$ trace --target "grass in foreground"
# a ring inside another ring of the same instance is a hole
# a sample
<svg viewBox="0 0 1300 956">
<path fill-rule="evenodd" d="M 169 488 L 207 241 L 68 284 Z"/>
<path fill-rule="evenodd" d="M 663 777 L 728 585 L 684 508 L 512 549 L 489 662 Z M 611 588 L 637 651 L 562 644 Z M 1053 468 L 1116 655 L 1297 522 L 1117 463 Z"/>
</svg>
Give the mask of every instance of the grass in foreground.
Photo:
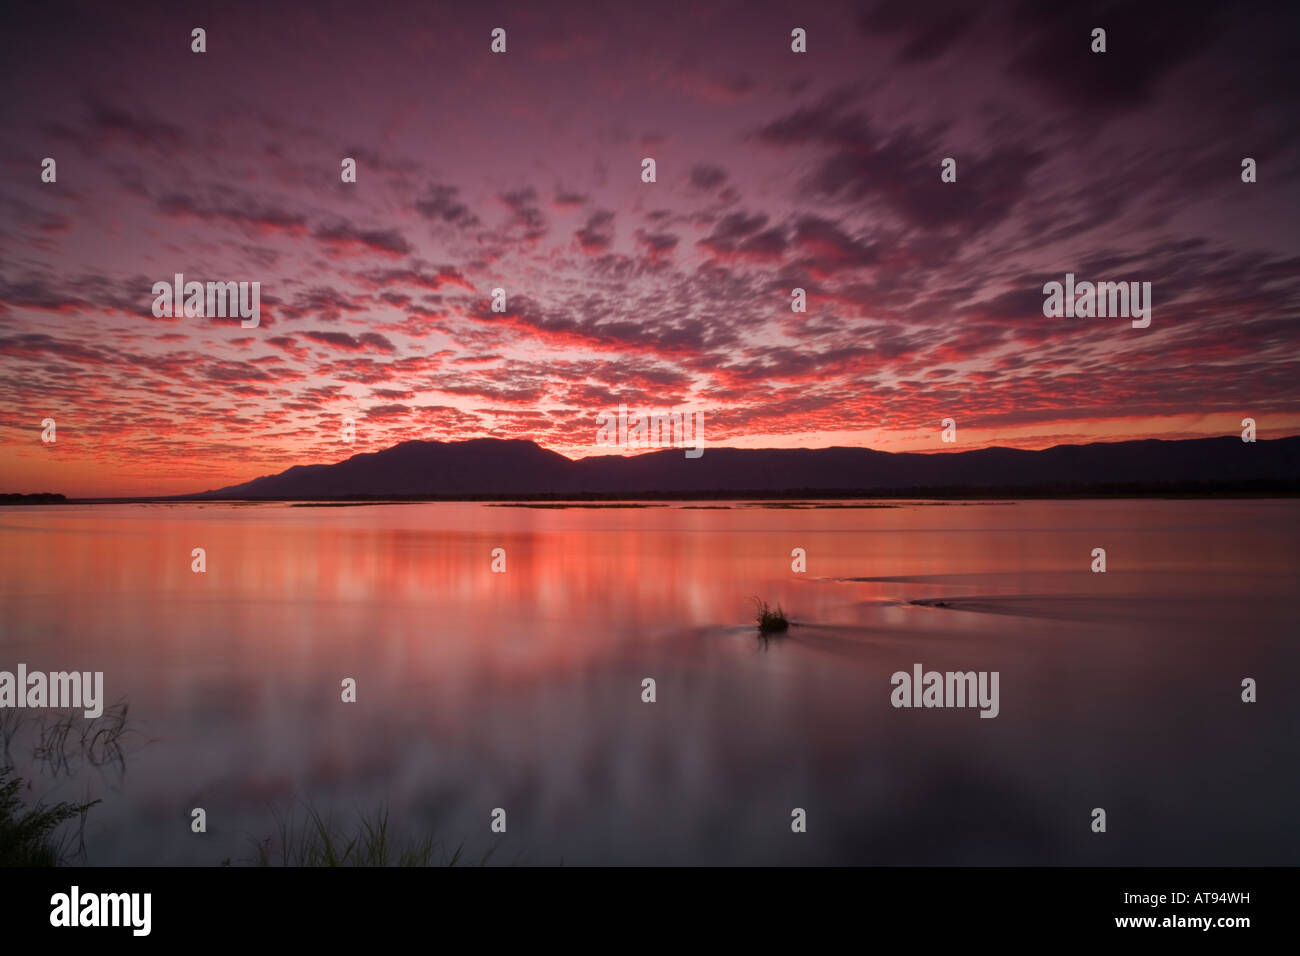
<svg viewBox="0 0 1300 956">
<path fill-rule="evenodd" d="M 71 804 L 63 802 L 47 807 L 39 803 L 30 810 L 24 810 L 18 794 L 23 781 L 15 775 L 11 767 L 0 767 L 0 867 L 54 867 L 66 861 L 68 855 L 65 850 L 66 842 L 55 841 L 54 831 L 66 821 L 80 817 L 83 829 L 86 811 L 101 801 L 96 800 L 83 804 Z"/>
<path fill-rule="evenodd" d="M 782 633 L 788 630 L 789 622 L 780 605 L 773 611 L 766 602 L 755 598 L 755 602 L 757 606 L 757 614 L 756 621 L 760 634 L 765 635 L 776 633 Z"/>
<path fill-rule="evenodd" d="M 445 845 L 429 836 L 413 842 L 398 842 L 390 835 L 387 809 L 378 810 L 372 818 L 360 814 L 355 825 L 347 829 L 336 826 L 312 807 L 307 806 L 307 821 L 300 826 L 291 814 L 287 817 L 275 811 L 277 834 L 256 843 L 256 866 L 319 867 L 420 867 L 465 865 L 461 845 L 448 855 Z M 478 864 L 487 865 L 490 851 Z"/>
</svg>

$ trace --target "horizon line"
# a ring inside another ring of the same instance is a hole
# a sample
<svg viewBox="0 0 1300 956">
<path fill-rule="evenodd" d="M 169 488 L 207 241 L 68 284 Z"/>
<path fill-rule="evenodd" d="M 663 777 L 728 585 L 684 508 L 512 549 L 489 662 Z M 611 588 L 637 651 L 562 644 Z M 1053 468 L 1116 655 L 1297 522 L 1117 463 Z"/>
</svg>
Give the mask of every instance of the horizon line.
<svg viewBox="0 0 1300 956">
<path fill-rule="evenodd" d="M 378 455 L 404 445 L 428 445 L 453 446 L 484 442 L 529 444 L 573 464 L 590 459 L 634 459 L 655 454 L 699 447 L 712 452 L 814 452 L 836 450 L 866 451 L 889 456 L 917 456 L 958 455 L 986 451 L 1020 452 L 1033 455 L 1061 448 L 1081 448 L 1152 443 L 1173 444 L 1233 440 L 1232 435 L 1180 438 L 1141 438 L 1075 443 L 1059 443 L 1038 448 L 991 445 L 960 449 L 935 449 L 931 451 L 886 451 L 864 445 L 833 445 L 813 447 L 757 447 L 673 445 L 635 450 L 629 454 L 588 455 L 574 458 L 529 438 L 496 438 L 487 436 L 450 441 L 434 439 L 406 439 L 372 451 L 362 451 L 331 461 L 292 464 L 276 472 L 260 475 L 228 485 L 183 493 L 116 496 L 70 495 L 53 491 L 21 492 L 0 491 L 0 497 L 20 497 L 63 496 L 67 503 L 88 503 L 170 501 L 188 499 L 282 475 L 296 468 L 332 467 L 365 455 Z M 953 486 L 942 488 L 936 486 L 931 494 L 936 497 L 963 496 L 982 491 L 987 496 L 1015 490 L 1027 492 L 1036 486 Z M 645 490 L 641 492 L 600 492 L 567 496 L 539 492 L 544 497 L 566 497 L 578 500 L 593 496 L 625 500 L 662 495 L 677 500 L 688 500 L 691 495 Z M 742 494 L 713 489 L 700 489 L 698 493 L 703 499 L 725 495 L 741 498 L 760 498 L 771 495 L 788 496 L 798 489 Z M 355 497 L 377 500 L 479 500 L 475 497 L 428 495 L 399 496 L 385 495 L 360 495 Z M 865 489 L 879 498 L 897 492 L 925 489 L 892 488 Z M 537 495 L 484 495 L 483 500 L 523 500 Z M 1300 438 L 1298 433 L 1269 438 L 1255 438 L 1256 442 L 1271 443 Z M 828 489 L 812 496 L 843 497 L 850 489 Z M 313 500 L 317 499 L 292 497 L 250 499 L 246 496 L 232 496 L 231 500 Z M 1146 483 L 1151 489 L 1160 484 L 1159 480 Z"/>
</svg>

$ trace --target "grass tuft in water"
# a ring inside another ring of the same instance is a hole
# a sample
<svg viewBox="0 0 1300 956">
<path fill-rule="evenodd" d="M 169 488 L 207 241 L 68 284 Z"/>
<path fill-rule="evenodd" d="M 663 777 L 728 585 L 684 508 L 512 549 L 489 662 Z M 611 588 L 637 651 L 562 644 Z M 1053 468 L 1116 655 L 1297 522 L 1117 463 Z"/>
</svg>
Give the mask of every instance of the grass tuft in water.
<svg viewBox="0 0 1300 956">
<path fill-rule="evenodd" d="M 766 602 L 755 598 L 757 609 L 756 623 L 760 634 L 765 635 L 776 633 L 782 633 L 788 630 L 789 623 L 779 603 L 774 612 Z"/>
<path fill-rule="evenodd" d="M 72 775 L 82 760 L 95 767 L 114 766 L 123 772 L 125 768 L 124 740 L 134 733 L 128 726 L 129 702 L 121 699 L 105 709 L 101 717 L 85 718 L 77 711 L 55 712 L 37 719 L 34 727 L 35 743 L 32 756 L 44 763 L 51 772 Z M 0 733 L 7 753 L 10 740 L 19 727 L 17 723 L 7 728 L 0 724 Z"/>
</svg>

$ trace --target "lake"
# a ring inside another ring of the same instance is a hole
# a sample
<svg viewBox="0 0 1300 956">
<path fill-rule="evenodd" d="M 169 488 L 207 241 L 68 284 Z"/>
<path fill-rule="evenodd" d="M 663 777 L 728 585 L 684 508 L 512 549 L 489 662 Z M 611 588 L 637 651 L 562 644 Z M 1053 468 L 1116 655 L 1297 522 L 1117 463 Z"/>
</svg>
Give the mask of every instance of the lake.
<svg viewBox="0 0 1300 956">
<path fill-rule="evenodd" d="M 0 508 L 0 669 L 103 671 L 106 698 L 130 703 L 120 759 L 36 756 L 41 711 L 8 712 L 11 757 L 34 799 L 103 799 L 85 818 L 85 864 L 210 865 L 247 862 L 281 819 L 302 820 L 309 806 L 343 826 L 386 808 L 395 839 L 434 837 L 464 860 L 496 864 L 1247 865 L 1300 863 L 1300 711 L 1296 600 L 1300 555 L 1300 501 L 1108 500 L 819 504 L 672 501 L 635 508 L 553 508 L 434 503 L 331 507 L 214 503 Z M 936 670 L 1000 674 L 997 717 L 966 707 L 893 707 L 891 674 Z M 755 597 L 783 607 L 794 624 L 785 635 L 761 639 L 753 623 Z M 1242 702 L 1243 679 L 1257 680 L 1257 703 Z M 205 809 L 207 832 L 191 832 L 192 809 Z M 794 548 L 806 551 L 806 572 L 791 571 Z M 1094 548 L 1105 548 L 1106 573 L 1093 573 Z M 1094 808 L 1106 810 L 1106 832 L 1093 832 Z M 343 679 L 355 680 L 356 702 L 342 701 Z M 206 572 L 193 572 L 193 549 L 203 548 Z M 505 811 L 506 832 L 490 829 L 497 808 Z M 504 549 L 505 573 L 492 571 L 496 549 Z M 654 702 L 643 702 L 644 679 L 654 679 Z"/>
</svg>

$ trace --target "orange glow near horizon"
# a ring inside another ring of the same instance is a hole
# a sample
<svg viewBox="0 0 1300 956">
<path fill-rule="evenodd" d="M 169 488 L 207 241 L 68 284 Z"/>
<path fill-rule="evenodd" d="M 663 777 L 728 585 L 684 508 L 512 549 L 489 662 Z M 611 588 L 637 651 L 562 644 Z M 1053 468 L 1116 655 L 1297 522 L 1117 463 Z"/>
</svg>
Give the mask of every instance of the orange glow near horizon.
<svg viewBox="0 0 1300 956">
<path fill-rule="evenodd" d="M 351 445 L 339 442 L 333 455 L 331 446 L 309 441 L 272 447 L 268 441 L 230 444 L 218 454 L 203 455 L 197 448 L 160 459 L 137 456 L 130 444 L 85 444 L 73 429 L 60 428 L 55 444 L 41 444 L 38 429 L 27 446 L 10 443 L 0 447 L 0 493 L 58 493 L 77 498 L 146 497 L 196 493 L 243 482 L 297 465 L 336 463 L 357 454 L 375 452 L 418 436 L 403 434 L 366 442 L 364 428 Z M 963 427 L 959 418 L 957 444 L 941 444 L 939 421 L 927 428 L 712 437 L 705 419 L 705 454 L 710 447 L 773 448 L 866 447 L 893 453 L 952 453 L 997 446 L 1036 450 L 1059 445 L 1151 439 L 1175 440 L 1240 434 L 1240 416 L 1218 415 L 1053 422 L 1000 429 Z M 1268 417 L 1258 422 L 1260 441 L 1300 434 L 1300 415 Z M 572 459 L 611 454 L 645 454 L 656 449 L 625 451 L 596 445 L 593 440 L 587 444 L 553 445 L 536 442 Z M 489 436 L 466 434 L 463 439 Z"/>
</svg>

